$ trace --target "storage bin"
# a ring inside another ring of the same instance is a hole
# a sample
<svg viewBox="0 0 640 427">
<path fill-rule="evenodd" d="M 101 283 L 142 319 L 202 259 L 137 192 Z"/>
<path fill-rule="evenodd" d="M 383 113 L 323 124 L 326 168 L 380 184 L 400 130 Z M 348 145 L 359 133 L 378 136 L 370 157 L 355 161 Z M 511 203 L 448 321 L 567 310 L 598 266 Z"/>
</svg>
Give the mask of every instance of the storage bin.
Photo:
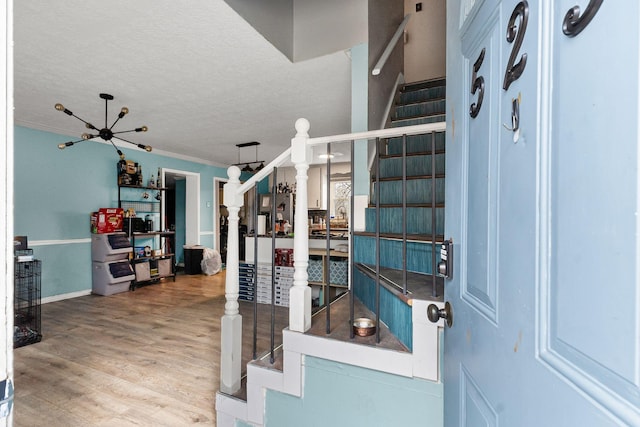
<svg viewBox="0 0 640 427">
<path fill-rule="evenodd" d="M 337 285 L 348 285 L 348 261 L 345 259 L 334 257 L 330 257 L 330 283 Z"/>
<path fill-rule="evenodd" d="M 203 253 L 204 247 L 198 245 L 194 246 L 188 245 L 183 245 L 184 252 L 185 270 L 185 274 L 190 275 L 202 274 L 201 264 L 203 257 Z"/>
<path fill-rule="evenodd" d="M 308 281 L 311 282 L 319 282 L 319 283 L 323 282 L 323 273 L 322 256 L 310 256 L 309 258 L 307 271 L 308 275 Z"/>
</svg>

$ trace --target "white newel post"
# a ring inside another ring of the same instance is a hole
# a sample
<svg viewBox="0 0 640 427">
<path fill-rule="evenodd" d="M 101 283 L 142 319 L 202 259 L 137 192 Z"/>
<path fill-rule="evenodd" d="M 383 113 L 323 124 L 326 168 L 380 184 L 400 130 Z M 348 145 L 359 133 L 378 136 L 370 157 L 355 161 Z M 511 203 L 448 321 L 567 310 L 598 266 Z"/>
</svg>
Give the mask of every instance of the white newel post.
<svg viewBox="0 0 640 427">
<path fill-rule="evenodd" d="M 241 171 L 237 166 L 230 166 L 228 170 L 229 181 L 224 185 L 223 194 L 223 202 L 228 211 L 228 228 L 225 295 L 226 295 L 225 312 L 221 319 L 221 358 L 220 391 L 232 395 L 240 389 L 241 381 L 242 319 L 239 311 L 238 297 L 239 293 L 239 211 L 243 204 L 244 196 L 237 194 L 240 183 L 239 179 Z"/>
<path fill-rule="evenodd" d="M 311 289 L 308 285 L 308 276 L 307 272 L 309 251 L 308 246 L 308 213 L 307 186 L 309 163 L 311 159 L 311 151 L 307 143 L 309 137 L 308 132 L 310 125 L 307 119 L 301 118 L 295 122 L 296 135 L 292 140 L 291 160 L 294 164 L 297 172 L 296 177 L 296 205 L 294 221 L 294 281 L 293 286 L 290 290 L 289 325 L 290 331 L 305 332 L 311 328 Z"/>
</svg>

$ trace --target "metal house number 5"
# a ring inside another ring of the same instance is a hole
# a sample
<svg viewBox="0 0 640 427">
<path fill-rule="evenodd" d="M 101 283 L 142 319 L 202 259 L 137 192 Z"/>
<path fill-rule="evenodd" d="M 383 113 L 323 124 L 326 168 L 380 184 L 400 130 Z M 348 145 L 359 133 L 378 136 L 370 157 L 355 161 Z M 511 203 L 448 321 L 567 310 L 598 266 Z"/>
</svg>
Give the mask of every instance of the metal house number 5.
<svg viewBox="0 0 640 427">
<path fill-rule="evenodd" d="M 563 23 L 563 33 L 569 37 L 575 37 L 588 26 L 598 11 L 604 0 L 590 0 L 583 14 L 581 15 L 579 6 L 575 6 L 566 13 Z"/>
<path fill-rule="evenodd" d="M 485 54 L 485 48 L 483 48 L 479 56 L 475 62 L 473 66 L 472 85 L 471 90 L 472 96 L 479 90 L 478 94 L 477 103 L 472 103 L 470 107 L 469 113 L 472 118 L 476 118 L 480 111 L 482 105 L 484 94 L 484 76 L 476 76 L 483 62 Z"/>
<path fill-rule="evenodd" d="M 507 28 L 507 42 L 512 43 L 515 41 L 506 69 L 504 78 L 503 89 L 507 90 L 513 81 L 517 80 L 520 77 L 526 66 L 527 54 L 523 53 L 518 63 L 513 65 L 520 50 L 526 31 L 528 20 L 529 9 L 527 0 L 524 0 L 516 5 L 509 20 Z M 520 25 L 516 26 L 516 20 L 520 17 Z"/>
</svg>

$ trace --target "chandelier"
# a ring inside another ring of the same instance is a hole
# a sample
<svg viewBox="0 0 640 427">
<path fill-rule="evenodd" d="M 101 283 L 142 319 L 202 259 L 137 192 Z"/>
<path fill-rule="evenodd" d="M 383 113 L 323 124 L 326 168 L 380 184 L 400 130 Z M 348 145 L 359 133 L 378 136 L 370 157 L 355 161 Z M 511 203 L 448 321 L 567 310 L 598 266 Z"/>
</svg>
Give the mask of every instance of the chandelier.
<svg viewBox="0 0 640 427">
<path fill-rule="evenodd" d="M 258 160 L 258 146 L 261 143 L 257 141 L 253 141 L 251 142 L 236 144 L 236 147 L 238 147 L 238 163 L 234 164 L 234 166 L 238 166 L 245 165 L 241 170 L 243 172 L 247 172 L 251 173 L 259 171 L 265 167 L 263 160 Z M 240 162 L 240 148 L 250 147 L 251 146 L 255 146 L 256 161 Z M 249 165 L 252 165 L 255 164 L 255 168 L 253 168 Z"/>
<path fill-rule="evenodd" d="M 145 132 L 148 130 L 147 126 L 144 126 L 129 130 L 116 132 L 112 130 L 116 123 L 130 112 L 127 107 L 123 107 L 110 128 L 107 123 L 108 115 L 108 101 L 113 100 L 113 95 L 102 93 L 98 96 L 105 100 L 105 124 L 102 129 L 98 129 L 91 123 L 86 121 L 79 117 L 59 103 L 55 104 L 55 109 L 75 118 L 85 123 L 86 128 L 99 132 L 97 134 L 89 133 L 83 133 L 80 140 L 58 144 L 58 149 L 64 149 L 80 142 L 100 137 L 105 141 L 110 142 L 115 149 L 121 159 L 124 159 L 125 157 L 121 150 L 116 146 L 112 139 L 115 138 L 122 141 L 136 146 L 148 152 L 152 152 L 152 147 L 148 145 L 140 144 L 124 139 L 119 135 L 124 133 L 135 132 Z"/>
</svg>

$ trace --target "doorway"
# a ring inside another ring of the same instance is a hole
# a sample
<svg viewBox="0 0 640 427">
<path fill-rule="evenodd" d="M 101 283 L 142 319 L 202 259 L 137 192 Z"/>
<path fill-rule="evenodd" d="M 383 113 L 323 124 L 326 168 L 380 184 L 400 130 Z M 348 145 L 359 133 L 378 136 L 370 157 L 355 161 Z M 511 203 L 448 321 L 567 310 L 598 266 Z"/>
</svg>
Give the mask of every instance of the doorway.
<svg viewBox="0 0 640 427">
<path fill-rule="evenodd" d="M 162 228 L 176 231 L 174 251 L 177 265 L 184 265 L 184 245 L 198 245 L 200 241 L 200 208 L 200 177 L 198 173 L 162 168 L 162 180 L 167 188 L 166 196 L 161 205 L 166 224 L 162 224 Z"/>
<path fill-rule="evenodd" d="M 223 193 L 224 185 L 229 179 L 216 177 L 213 184 L 214 192 L 213 196 L 214 206 L 213 224 L 214 236 L 214 249 L 219 252 L 223 263 L 226 263 L 227 226 L 228 213 L 226 208 L 223 204 Z"/>
</svg>

